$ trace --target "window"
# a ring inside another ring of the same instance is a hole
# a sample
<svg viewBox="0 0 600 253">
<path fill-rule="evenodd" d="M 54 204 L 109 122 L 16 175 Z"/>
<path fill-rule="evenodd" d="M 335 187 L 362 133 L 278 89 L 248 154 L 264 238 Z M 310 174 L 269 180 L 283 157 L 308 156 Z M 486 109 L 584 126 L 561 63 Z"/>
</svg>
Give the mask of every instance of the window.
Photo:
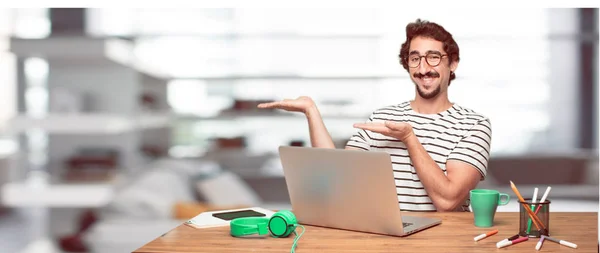
<svg viewBox="0 0 600 253">
<path fill-rule="evenodd" d="M 9 32 L 16 37 L 21 38 L 29 39 L 33 39 L 44 38 L 49 36 L 51 31 L 51 27 L 47 8 L 23 8 L 21 9 L 10 9 L 10 15 L 9 13 L 10 20 L 8 24 L 12 24 L 10 25 L 13 26 L 8 28 Z"/>
</svg>

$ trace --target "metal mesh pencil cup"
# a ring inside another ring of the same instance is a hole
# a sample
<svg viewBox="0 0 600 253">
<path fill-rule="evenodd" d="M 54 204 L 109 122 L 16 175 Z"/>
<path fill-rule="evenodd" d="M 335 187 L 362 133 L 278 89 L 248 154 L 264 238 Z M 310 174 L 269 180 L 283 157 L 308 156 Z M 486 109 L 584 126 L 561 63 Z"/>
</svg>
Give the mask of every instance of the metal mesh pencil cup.
<svg viewBox="0 0 600 253">
<path fill-rule="evenodd" d="M 549 236 L 550 228 L 549 219 L 550 221 L 550 205 L 551 201 L 547 200 L 543 202 L 532 203 L 531 199 L 523 199 L 526 201 L 519 201 L 519 235 L 529 237 L 539 238 L 543 235 Z M 525 204 L 533 213 L 537 212 L 536 216 L 538 217 L 542 224 L 535 225 L 535 224 L 531 219 L 529 213 L 525 209 L 526 207 L 522 204 Z"/>
</svg>

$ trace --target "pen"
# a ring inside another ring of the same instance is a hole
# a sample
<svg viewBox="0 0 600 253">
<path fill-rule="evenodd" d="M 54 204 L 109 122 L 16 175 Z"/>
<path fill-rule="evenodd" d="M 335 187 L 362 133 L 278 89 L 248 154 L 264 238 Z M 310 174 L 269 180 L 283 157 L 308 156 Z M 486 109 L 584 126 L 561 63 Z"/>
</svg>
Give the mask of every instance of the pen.
<svg viewBox="0 0 600 253">
<path fill-rule="evenodd" d="M 499 245 L 500 245 L 508 241 L 511 241 L 516 239 L 519 238 L 519 234 L 515 234 L 517 235 L 512 236 L 501 241 L 497 242 L 496 246 L 499 247 Z"/>
<path fill-rule="evenodd" d="M 482 239 L 486 238 L 497 233 L 498 232 L 497 228 L 496 230 L 490 231 L 490 232 L 479 235 L 474 238 L 474 241 L 478 241 Z"/>
<path fill-rule="evenodd" d="M 573 243 L 567 241 L 555 239 L 555 238 L 550 237 L 543 235 L 542 234 L 542 238 L 558 243 L 562 245 L 567 246 L 573 248 L 577 248 L 577 245 Z"/>
</svg>

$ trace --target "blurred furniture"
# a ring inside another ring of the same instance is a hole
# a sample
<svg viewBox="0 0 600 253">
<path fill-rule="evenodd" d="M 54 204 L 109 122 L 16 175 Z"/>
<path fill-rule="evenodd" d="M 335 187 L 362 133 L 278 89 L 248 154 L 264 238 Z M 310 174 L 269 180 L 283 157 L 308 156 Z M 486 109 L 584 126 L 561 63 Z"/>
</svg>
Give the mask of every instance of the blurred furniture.
<svg viewBox="0 0 600 253">
<path fill-rule="evenodd" d="M 131 41 L 117 39 L 95 38 L 74 34 L 68 35 L 62 34 L 41 39 L 10 38 L 10 50 L 17 58 L 18 81 L 17 100 L 20 104 L 18 113 L 8 120 L 5 128 L 1 129 L 5 134 L 15 136 L 20 141 L 19 146 L 28 149 L 21 150 L 23 159 L 16 184 L 21 184 L 30 170 L 42 170 L 48 172 L 55 183 L 62 183 L 58 174 L 63 173 L 69 183 L 75 181 L 82 183 L 89 182 L 94 176 L 82 175 L 82 166 L 87 167 L 100 165 L 113 167 L 115 172 L 130 175 L 138 173 L 149 159 L 155 159 L 155 156 L 146 156 L 140 149 L 144 146 L 149 146 L 165 148 L 170 146 L 171 109 L 167 102 L 167 80 L 143 73 L 134 68 L 121 57 L 131 56 Z M 114 151 L 109 160 L 91 159 L 88 154 L 80 154 L 80 150 L 91 150 L 105 149 Z M 27 95 L 33 91 L 49 94 L 47 101 Z"/>
<path fill-rule="evenodd" d="M 495 229 L 500 230 L 497 234 L 477 242 L 472 241 L 475 236 L 492 230 L 473 226 L 473 213 L 457 212 L 454 213 L 418 213 L 414 215 L 442 218 L 442 224 L 416 233 L 404 238 L 311 226 L 305 226 L 306 231 L 299 240 L 297 244 L 296 252 L 380 252 L 416 250 L 420 252 L 486 252 L 497 251 L 496 242 L 509 237 L 517 233 L 519 218 L 519 213 L 498 213 L 495 218 Z M 157 238 L 135 250 L 134 253 L 166 252 L 247 252 L 251 251 L 262 252 L 289 252 L 295 235 L 284 238 L 277 238 L 266 236 L 264 240 L 241 239 L 230 236 L 228 226 L 222 227 L 198 229 L 182 224 L 171 230 L 166 230 Z M 550 233 L 552 237 L 578 244 L 577 252 L 596 252 L 598 247 L 597 213 L 553 213 L 550 217 Z M 504 248 L 512 252 L 533 252 L 538 239 L 532 238 L 530 240 Z M 573 249 L 546 240 L 543 245 L 541 250 L 545 252 L 572 252 Z"/>
<path fill-rule="evenodd" d="M 15 153 L 11 150 L 5 150 L 0 147 L 0 214 L 6 206 L 3 204 L 3 186 L 8 183 L 9 183 L 12 178 L 12 175 L 14 171 L 14 167 Z"/>
<path fill-rule="evenodd" d="M 539 184 L 541 183 L 555 185 L 598 184 L 597 170 L 598 166 L 598 155 L 590 152 L 582 152 L 579 153 L 575 152 L 568 154 L 534 154 L 515 156 L 496 157 L 492 159 L 489 164 L 489 171 L 491 176 L 498 182 L 507 182 L 512 179 L 514 183 L 527 184 Z M 596 168 L 596 178 L 589 174 L 594 172 L 594 168 Z"/>
<path fill-rule="evenodd" d="M 159 159 L 148 168 L 146 172 L 115 193 L 114 198 L 98 212 L 98 221 L 82 234 L 82 240 L 91 252 L 97 253 L 112 252 L 131 252 L 141 245 L 147 242 L 202 212 L 212 210 L 219 210 L 240 207 L 266 204 L 246 182 L 234 173 L 223 169 L 216 163 L 209 161 L 186 159 Z"/>
<path fill-rule="evenodd" d="M 10 38 L 10 52 L 14 54 L 16 60 L 17 86 L 15 90 L 18 112 L 0 127 L 1 134 L 18 140 L 19 158 L 16 173 L 0 190 L 2 205 L 9 207 L 27 208 L 31 207 L 44 209 L 51 214 L 55 207 L 61 210 L 74 209 L 81 214 L 85 209 L 102 207 L 111 201 L 119 187 L 119 182 L 139 174 L 155 156 L 146 156 L 139 148 L 143 146 L 168 147 L 170 143 L 170 108 L 167 103 L 167 80 L 141 73 L 130 65 L 115 58 L 115 49 L 119 56 L 131 55 L 131 42 L 126 40 L 88 37 L 77 35 L 54 35 L 40 39 Z M 59 229 L 71 232 L 77 229 L 68 222 L 53 224 L 52 217 L 44 217 L 41 222 L 49 229 L 42 231 L 43 242 L 55 236 L 54 232 Z M 116 155 L 100 159 L 78 152 L 89 148 L 114 150 Z M 153 98 L 138 99 L 146 94 L 154 94 Z M 72 224 L 77 219 L 78 213 L 73 213 Z M 30 242 L 35 246 L 37 242 Z"/>
<path fill-rule="evenodd" d="M 94 148 L 90 147 L 77 150 L 75 154 L 66 159 L 64 167 L 64 171 L 62 171 L 61 179 L 68 181 L 73 181 L 82 183 L 87 182 L 109 181 L 117 174 L 117 170 L 119 167 L 119 154 L 117 150 L 105 148 Z"/>
<path fill-rule="evenodd" d="M 66 183 L 56 184 L 52 184 L 32 182 L 23 182 L 21 183 L 11 182 L 6 184 L 2 187 L 1 198 L 5 207 L 36 207 L 59 208 L 92 208 L 101 207 L 110 202 L 114 195 L 116 184 L 112 182 L 89 184 L 70 184 Z"/>
<path fill-rule="evenodd" d="M 599 161 L 597 151 L 574 151 L 569 153 L 528 154 L 515 156 L 497 156 L 490 159 L 487 179 L 479 183 L 478 188 L 492 188 L 505 192 L 516 198 L 509 185 L 509 181 L 513 181 L 519 188 L 521 194 L 532 195 L 536 186 L 542 193 L 548 185 L 552 187 L 550 198 L 560 198 L 578 200 L 587 200 L 598 201 L 599 195 Z"/>
</svg>

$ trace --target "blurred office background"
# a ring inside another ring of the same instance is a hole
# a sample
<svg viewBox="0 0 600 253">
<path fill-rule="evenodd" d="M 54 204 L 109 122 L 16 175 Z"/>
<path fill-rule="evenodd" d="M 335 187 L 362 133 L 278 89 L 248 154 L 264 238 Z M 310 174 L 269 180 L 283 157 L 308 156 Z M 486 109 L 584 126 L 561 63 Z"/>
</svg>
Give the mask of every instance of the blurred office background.
<svg viewBox="0 0 600 253">
<path fill-rule="evenodd" d="M 451 100 L 489 116 L 493 125 L 492 148 L 488 177 L 478 187 L 498 189 L 513 196 L 513 202 L 498 211 L 518 211 L 508 180 L 514 181 L 525 197 L 531 197 L 536 186 L 541 194 L 551 185 L 552 211 L 598 211 L 598 9 L 438 9 L 384 8 L 366 9 L 0 9 L 0 227 L 0 244 L 5 252 L 130 252 L 202 211 L 244 206 L 261 206 L 269 208 L 290 208 L 277 151 L 280 145 L 310 146 L 306 119 L 298 114 L 256 109 L 257 103 L 307 95 L 315 99 L 336 145 L 341 148 L 355 131 L 351 124 L 365 120 L 374 109 L 414 98 L 414 87 L 404 69 L 399 65 L 397 56 L 407 23 L 420 18 L 440 23 L 453 34 L 461 49 L 461 61 L 449 93 Z"/>
</svg>

